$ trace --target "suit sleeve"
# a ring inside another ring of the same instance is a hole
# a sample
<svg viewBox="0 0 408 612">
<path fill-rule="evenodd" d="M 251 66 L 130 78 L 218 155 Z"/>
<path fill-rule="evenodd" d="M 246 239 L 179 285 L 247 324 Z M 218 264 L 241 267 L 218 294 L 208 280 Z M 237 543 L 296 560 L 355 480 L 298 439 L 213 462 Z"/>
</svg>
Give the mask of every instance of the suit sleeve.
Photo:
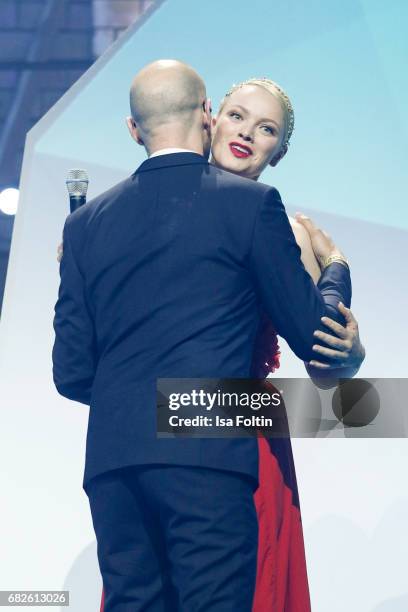
<svg viewBox="0 0 408 612">
<path fill-rule="evenodd" d="M 96 369 L 96 343 L 93 323 L 86 300 L 84 280 L 75 258 L 69 234 L 69 225 L 67 220 L 64 227 L 63 236 L 63 254 L 60 265 L 60 284 L 58 298 L 55 308 L 54 324 L 55 338 L 52 355 L 53 359 L 53 377 L 56 388 L 60 394 L 70 399 L 86 404 L 90 404 L 91 392 Z"/>
<path fill-rule="evenodd" d="M 349 307 L 351 299 L 351 283 L 349 270 L 341 264 L 333 263 L 323 272 L 317 287 L 304 267 L 300 257 L 301 250 L 297 244 L 281 199 L 276 189 L 270 188 L 258 209 L 253 232 L 250 256 L 250 267 L 258 296 L 274 324 L 277 333 L 283 337 L 298 357 L 305 361 L 309 361 L 317 356 L 311 349 L 315 342 L 313 333 L 317 328 L 326 331 L 321 321 L 321 316 L 328 316 L 342 322 L 342 317 L 336 308 L 340 300 Z"/>
</svg>

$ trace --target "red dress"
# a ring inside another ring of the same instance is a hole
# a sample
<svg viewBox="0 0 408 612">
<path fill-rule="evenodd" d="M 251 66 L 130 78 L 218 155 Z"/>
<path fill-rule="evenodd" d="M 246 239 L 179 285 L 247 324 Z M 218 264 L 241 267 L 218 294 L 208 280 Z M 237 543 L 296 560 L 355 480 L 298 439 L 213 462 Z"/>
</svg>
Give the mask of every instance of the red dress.
<svg viewBox="0 0 408 612">
<path fill-rule="evenodd" d="M 265 439 L 261 435 L 258 439 L 259 461 L 259 486 L 254 495 L 254 499 L 257 512 L 259 533 L 258 538 L 257 572 L 256 585 L 252 612 L 311 612 L 302 526 L 296 477 L 290 437 Z M 267 318 L 263 316 L 255 347 L 252 371 L 254 377 L 262 378 L 279 367 L 279 349 L 276 332 Z M 104 611 L 104 595 L 102 591 L 100 612 Z"/>
<path fill-rule="evenodd" d="M 259 461 L 259 486 L 254 496 L 258 519 L 259 532 L 256 586 L 252 612 L 311 612 L 303 535 L 296 476 L 289 434 L 287 437 L 271 438 L 258 437 Z M 264 378 L 279 367 L 279 349 L 276 332 L 268 318 L 262 314 L 260 329 L 255 347 L 252 373 L 254 377 Z"/>
</svg>

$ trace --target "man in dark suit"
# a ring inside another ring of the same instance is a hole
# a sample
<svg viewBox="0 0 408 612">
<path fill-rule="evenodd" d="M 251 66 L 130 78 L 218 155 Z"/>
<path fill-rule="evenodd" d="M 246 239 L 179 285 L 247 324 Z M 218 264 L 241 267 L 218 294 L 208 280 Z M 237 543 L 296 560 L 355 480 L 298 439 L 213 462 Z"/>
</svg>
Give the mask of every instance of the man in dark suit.
<svg viewBox="0 0 408 612">
<path fill-rule="evenodd" d="M 265 307 L 277 331 L 303 361 L 313 359 L 313 332 L 320 327 L 323 314 L 338 319 L 337 302 L 350 303 L 351 289 L 348 267 L 337 252 L 326 252 L 334 259 L 323 272 L 317 289 L 305 269 L 277 189 L 220 170 L 208 163 L 211 115 L 203 81 L 190 67 L 175 61 L 159 61 L 146 67 L 135 77 L 131 92 L 132 117 L 128 125 L 134 139 L 145 146 L 150 157 L 128 178 L 69 216 L 64 227 L 64 252 L 61 263 L 61 283 L 55 311 L 54 380 L 60 394 L 90 406 L 84 484 L 90 503 L 105 594 L 105 612 L 155 611 L 250 611 L 256 576 L 257 524 L 252 492 L 257 488 L 258 459 L 256 439 L 156 439 L 156 379 L 162 377 L 248 378 L 261 309 Z"/>
</svg>

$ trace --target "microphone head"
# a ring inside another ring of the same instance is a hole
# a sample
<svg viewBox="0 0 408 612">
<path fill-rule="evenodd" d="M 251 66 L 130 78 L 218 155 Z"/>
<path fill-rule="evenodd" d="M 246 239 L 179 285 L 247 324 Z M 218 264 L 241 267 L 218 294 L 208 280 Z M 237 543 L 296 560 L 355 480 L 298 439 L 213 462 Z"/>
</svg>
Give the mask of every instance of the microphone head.
<svg viewBox="0 0 408 612">
<path fill-rule="evenodd" d="M 82 169 L 71 169 L 68 173 L 66 181 L 67 188 L 69 193 L 70 197 L 77 197 L 86 196 L 89 182 L 88 175 L 86 171 Z"/>
</svg>

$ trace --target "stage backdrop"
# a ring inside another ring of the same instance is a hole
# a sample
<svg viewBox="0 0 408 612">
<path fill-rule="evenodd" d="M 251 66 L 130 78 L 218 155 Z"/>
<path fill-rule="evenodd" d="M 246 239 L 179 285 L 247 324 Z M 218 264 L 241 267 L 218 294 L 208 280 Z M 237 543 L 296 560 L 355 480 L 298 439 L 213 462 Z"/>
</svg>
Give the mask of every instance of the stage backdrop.
<svg viewBox="0 0 408 612">
<path fill-rule="evenodd" d="M 385 4 L 379 0 L 308 1 L 254 0 L 250 2 L 166 0 L 136 31 L 130 31 L 102 57 L 28 135 L 24 162 L 20 210 L 16 218 L 0 331 L 2 495 L 1 537 L 3 565 L 0 577 L 0 589 L 70 589 L 72 611 L 97 610 L 101 587 L 91 517 L 82 481 L 88 408 L 57 396 L 51 377 L 52 320 L 59 280 L 56 253 L 68 207 L 64 181 L 69 167 L 86 167 L 90 176 L 90 198 L 131 173 L 144 160 L 144 151 L 128 137 L 125 121 L 128 110 L 128 90 L 133 74 L 145 64 L 158 58 L 179 58 L 192 64 L 205 78 L 215 106 L 232 83 L 254 76 L 268 76 L 282 84 L 293 100 L 297 123 L 289 153 L 279 166 L 264 173 L 263 181 L 278 186 L 289 212 L 306 211 L 332 234 L 351 261 L 354 285 L 353 310 L 358 318 L 368 356 L 360 375 L 375 377 L 402 377 L 406 374 L 408 335 L 407 329 L 406 246 L 408 239 L 408 209 L 406 202 L 407 83 L 405 79 L 407 4 L 402 0 Z M 408 495 L 408 451 L 406 439 L 333 439 L 329 431 L 325 439 L 293 440 L 299 484 L 313 608 L 314 612 L 402 612 L 408 605 L 406 570 Z M 281 376 L 305 376 L 303 368 L 283 343 Z"/>
</svg>

